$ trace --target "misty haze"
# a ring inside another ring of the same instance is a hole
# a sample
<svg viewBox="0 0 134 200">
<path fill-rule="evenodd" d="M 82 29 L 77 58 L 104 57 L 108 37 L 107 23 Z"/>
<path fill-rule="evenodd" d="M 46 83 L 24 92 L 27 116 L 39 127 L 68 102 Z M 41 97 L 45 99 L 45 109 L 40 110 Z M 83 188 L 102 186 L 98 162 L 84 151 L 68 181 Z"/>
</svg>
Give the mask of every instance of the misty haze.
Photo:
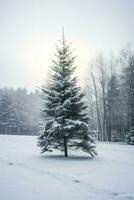
<svg viewBox="0 0 134 200">
<path fill-rule="evenodd" d="M 0 31 L 0 104 L 0 200 L 68 200 L 134 200 L 134 176 L 133 172 L 134 164 L 134 36 L 134 2 L 130 0 L 93 0 L 58 0 L 54 1 L 50 0 L 0 0 L 0 20 L 1 24 Z"/>
</svg>

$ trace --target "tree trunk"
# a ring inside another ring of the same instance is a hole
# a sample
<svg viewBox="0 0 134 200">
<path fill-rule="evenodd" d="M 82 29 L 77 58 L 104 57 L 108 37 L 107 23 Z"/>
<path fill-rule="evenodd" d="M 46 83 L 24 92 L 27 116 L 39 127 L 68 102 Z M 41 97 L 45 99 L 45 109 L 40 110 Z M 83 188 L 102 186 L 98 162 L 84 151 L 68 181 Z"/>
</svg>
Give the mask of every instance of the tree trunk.
<svg viewBox="0 0 134 200">
<path fill-rule="evenodd" d="M 66 137 L 64 137 L 64 153 L 65 157 L 68 157 L 68 155 L 67 142 Z"/>
<path fill-rule="evenodd" d="M 94 77 L 92 72 L 91 71 L 91 75 L 94 87 L 95 92 L 95 96 L 96 108 L 97 117 L 98 125 L 98 129 L 99 131 L 98 136 L 98 140 L 101 141 L 102 141 L 102 128 L 101 124 L 100 113 L 98 99 L 98 94 L 96 85 Z"/>
</svg>

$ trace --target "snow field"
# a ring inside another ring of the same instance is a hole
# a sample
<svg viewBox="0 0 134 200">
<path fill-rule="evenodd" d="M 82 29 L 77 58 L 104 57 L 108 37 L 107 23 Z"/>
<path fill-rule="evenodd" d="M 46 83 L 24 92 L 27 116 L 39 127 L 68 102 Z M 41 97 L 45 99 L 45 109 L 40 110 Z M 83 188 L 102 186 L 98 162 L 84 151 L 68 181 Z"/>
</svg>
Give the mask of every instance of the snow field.
<svg viewBox="0 0 134 200">
<path fill-rule="evenodd" d="M 134 175 L 133 171 L 134 167 L 134 146 L 132 146 L 114 143 L 115 144 L 101 143 L 97 143 L 97 150 L 99 154 L 96 158 L 92 158 L 86 154 L 79 152 L 70 152 L 70 157 L 64 158 L 62 153 L 56 152 L 40 155 L 40 150 L 37 146 L 37 137 L 33 136 L 12 136 L 0 135 L 0 200 L 50 200 L 122 200 L 134 200 Z"/>
</svg>

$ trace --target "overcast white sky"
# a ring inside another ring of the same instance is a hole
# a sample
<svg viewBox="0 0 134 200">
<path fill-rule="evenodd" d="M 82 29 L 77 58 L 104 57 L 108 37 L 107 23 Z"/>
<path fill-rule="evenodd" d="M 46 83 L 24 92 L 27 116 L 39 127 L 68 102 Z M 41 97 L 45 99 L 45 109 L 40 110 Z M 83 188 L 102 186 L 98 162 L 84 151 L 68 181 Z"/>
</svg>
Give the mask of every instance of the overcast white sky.
<svg viewBox="0 0 134 200">
<path fill-rule="evenodd" d="M 25 87 L 31 90 L 40 85 L 46 76 L 48 67 L 51 63 L 50 59 L 53 58 L 53 53 L 55 49 L 55 45 L 61 36 L 61 28 L 64 24 L 66 39 L 73 43 L 73 47 L 76 48 L 75 54 L 77 55 L 78 75 L 82 81 L 84 78 L 84 73 L 89 61 L 97 51 L 102 51 L 107 54 L 113 52 L 117 53 L 122 48 L 129 42 L 134 43 L 134 0 L 0 0 L 0 87 L 8 86 L 9 87 Z"/>
</svg>

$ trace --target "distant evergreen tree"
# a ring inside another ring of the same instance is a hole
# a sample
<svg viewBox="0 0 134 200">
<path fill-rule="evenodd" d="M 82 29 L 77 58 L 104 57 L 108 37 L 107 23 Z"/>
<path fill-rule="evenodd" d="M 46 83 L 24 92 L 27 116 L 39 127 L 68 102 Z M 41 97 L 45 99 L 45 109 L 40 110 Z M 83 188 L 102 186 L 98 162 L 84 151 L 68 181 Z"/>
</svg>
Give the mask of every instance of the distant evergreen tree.
<svg viewBox="0 0 134 200">
<path fill-rule="evenodd" d="M 127 140 L 128 144 L 130 144 L 134 145 L 134 126 L 132 126 L 129 131 L 129 132 L 127 136 Z"/>
<path fill-rule="evenodd" d="M 124 73 L 123 77 L 124 81 L 124 85 L 123 85 L 125 89 L 124 90 L 125 94 L 125 98 L 124 98 L 126 102 L 127 108 L 127 115 L 128 125 L 128 129 L 134 126 L 134 53 L 131 48 L 129 48 L 124 51 L 124 61 L 123 59 L 124 65 Z"/>
<path fill-rule="evenodd" d="M 77 86 L 77 78 L 72 76 L 75 69 L 74 63 L 75 57 L 73 57 L 70 49 L 70 45 L 66 42 L 64 36 L 64 32 L 59 46 L 56 46 L 56 58 L 53 62 L 50 78 L 48 82 L 47 86 L 43 85 L 42 90 L 42 95 L 44 100 L 43 115 L 43 123 L 42 132 L 39 138 L 39 143 L 38 143 L 41 148 L 41 152 L 51 151 L 55 148 L 64 151 L 65 157 L 69 156 L 68 155 L 68 149 L 80 149 L 86 152 L 91 154 L 92 156 L 96 155 L 95 146 L 94 140 L 92 138 L 89 134 L 88 129 L 88 119 L 86 111 L 87 105 L 86 107 L 83 99 L 84 95 L 81 91 L 81 88 Z"/>
<path fill-rule="evenodd" d="M 4 134 L 10 134 L 12 127 L 16 126 L 16 116 L 12 103 L 10 95 L 5 91 L 1 96 L 0 101 L 0 132 L 2 132 Z"/>
<path fill-rule="evenodd" d="M 120 106 L 120 93 L 119 84 L 117 78 L 115 74 L 112 74 L 112 75 L 108 83 L 107 90 L 107 127 L 108 141 L 116 141 L 120 138 L 119 137 L 117 133 L 121 130 L 119 128 L 120 122 L 119 124 Z"/>
<path fill-rule="evenodd" d="M 126 82 L 128 86 L 128 92 L 127 90 L 128 94 L 128 99 L 129 109 L 130 121 L 130 125 L 131 127 L 134 126 L 134 55 L 131 55 L 129 58 L 129 65 L 127 69 L 126 70 Z"/>
</svg>

